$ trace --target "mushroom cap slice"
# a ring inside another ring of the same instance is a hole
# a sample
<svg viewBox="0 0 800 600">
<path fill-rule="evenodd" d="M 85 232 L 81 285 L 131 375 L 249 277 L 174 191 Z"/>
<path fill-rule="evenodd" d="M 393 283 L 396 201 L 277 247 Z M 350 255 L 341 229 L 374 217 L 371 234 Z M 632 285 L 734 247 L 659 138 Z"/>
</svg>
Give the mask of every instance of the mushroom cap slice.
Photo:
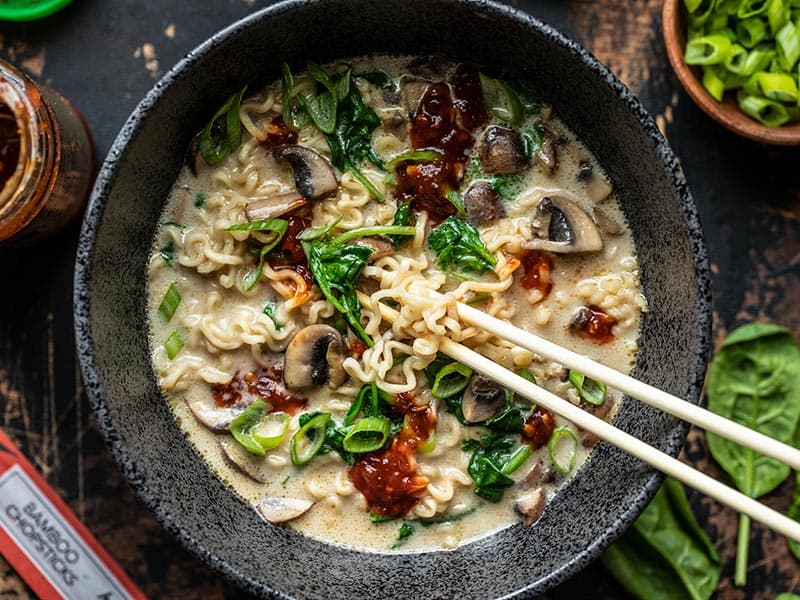
<svg viewBox="0 0 800 600">
<path fill-rule="evenodd" d="M 227 463 L 258 483 L 265 483 L 267 480 L 267 473 L 265 469 L 263 457 L 259 458 L 249 453 L 235 441 L 231 439 L 221 439 L 218 444 Z"/>
<path fill-rule="evenodd" d="M 490 184 L 484 181 L 479 181 L 472 184 L 468 189 L 464 195 L 464 203 L 467 213 L 467 220 L 476 225 L 486 225 L 498 219 L 506 216 L 504 201 L 496 191 L 492 188 Z"/>
<path fill-rule="evenodd" d="M 297 333 L 286 349 L 284 361 L 284 381 L 289 389 L 300 389 L 312 386 L 319 386 L 327 384 L 330 388 L 336 388 L 344 382 L 345 374 L 342 364 L 344 360 L 344 344 L 341 334 L 330 325 L 316 324 L 304 328 Z"/>
<path fill-rule="evenodd" d="M 574 202 L 562 196 L 553 196 L 543 198 L 536 210 L 532 223 L 533 232 L 537 237 L 521 245 L 525 248 L 568 254 L 579 254 L 597 252 L 603 249 L 604 245 L 603 240 L 597 227 L 589 215 Z"/>
<path fill-rule="evenodd" d="M 506 402 L 506 391 L 494 381 L 477 373 L 472 379 L 464 393 L 461 406 L 464 419 L 470 423 L 476 423 L 484 421 L 494 416 L 502 410 Z"/>
<path fill-rule="evenodd" d="M 500 126 L 494 125 L 487 128 L 478 150 L 478 157 L 483 171 L 488 174 L 514 174 L 522 172 L 529 167 L 530 162 L 525 150 L 525 144 L 521 135 L 517 130 Z"/>
<path fill-rule="evenodd" d="M 373 250 L 373 251 L 369 258 L 373 262 L 378 259 L 393 254 L 395 251 L 395 246 L 389 239 L 378 236 L 372 236 L 370 237 L 358 238 L 349 242 L 351 245 L 367 247 Z"/>
<path fill-rule="evenodd" d="M 295 498 L 273 498 L 267 497 L 261 499 L 257 505 L 257 510 L 266 521 L 274 524 L 286 522 L 300 516 L 309 510 L 313 506 L 313 502 L 306 500 Z"/>
<path fill-rule="evenodd" d="M 274 195 L 269 197 L 251 201 L 246 205 L 245 210 L 246 215 L 249 221 L 256 221 L 267 220 L 282 216 L 306 204 L 307 202 L 306 197 L 295 191 Z"/>
<path fill-rule="evenodd" d="M 404 107 L 409 115 L 415 113 L 424 94 L 431 82 L 430 80 L 425 79 L 412 75 L 402 75 L 399 82 Z"/>
<path fill-rule="evenodd" d="M 556 143 L 558 140 L 557 134 L 547 127 L 543 127 L 544 132 L 542 144 L 534 156 L 535 162 L 543 167 L 548 174 L 552 174 L 558 167 L 558 158 L 556 148 Z"/>
<path fill-rule="evenodd" d="M 297 145 L 284 145 L 273 148 L 273 157 L 280 162 L 287 162 L 293 170 L 295 182 L 297 189 L 302 196 L 309 200 L 320 198 L 338 190 L 338 183 L 333 168 L 323 156 L 308 148 Z"/>
<path fill-rule="evenodd" d="M 525 526 L 529 526 L 536 522 L 540 517 L 545 507 L 547 498 L 543 489 L 539 488 L 519 498 L 514 504 L 514 510 L 520 517 L 521 523 Z"/>
<path fill-rule="evenodd" d="M 218 433 L 230 431 L 230 425 L 232 420 L 244 411 L 246 404 L 239 404 L 229 407 L 217 407 L 213 398 L 209 396 L 207 397 L 190 395 L 185 398 L 188 407 L 198 422 L 205 427 L 212 431 Z"/>
</svg>

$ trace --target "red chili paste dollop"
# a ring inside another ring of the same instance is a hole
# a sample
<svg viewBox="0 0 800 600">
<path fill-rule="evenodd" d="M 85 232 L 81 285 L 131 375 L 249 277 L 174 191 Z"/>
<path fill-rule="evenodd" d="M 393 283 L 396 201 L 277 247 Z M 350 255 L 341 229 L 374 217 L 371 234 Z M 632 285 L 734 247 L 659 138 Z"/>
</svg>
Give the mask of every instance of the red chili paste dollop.
<svg viewBox="0 0 800 600">
<path fill-rule="evenodd" d="M 582 307 L 577 313 L 575 318 L 570 325 L 570 329 L 575 333 L 582 338 L 591 340 L 601 345 L 613 341 L 614 337 L 612 329 L 617 324 L 617 320 L 613 317 L 607 314 L 599 307 L 593 305 L 586 307 Z"/>
<path fill-rule="evenodd" d="M 261 143 L 265 148 L 270 149 L 277 146 L 289 144 L 296 144 L 298 139 L 298 135 L 297 131 L 290 129 L 283 119 L 281 114 L 272 118 L 266 129 L 266 139 Z"/>
<path fill-rule="evenodd" d="M 270 404 L 272 411 L 286 412 L 293 415 L 300 409 L 305 407 L 308 402 L 307 398 L 289 393 L 282 385 L 282 367 L 277 365 L 254 372 L 249 372 L 243 375 L 237 372 L 228 384 L 220 384 L 212 386 L 211 390 L 217 407 L 224 408 L 233 406 L 240 402 L 244 393 L 260 397 Z"/>
<path fill-rule="evenodd" d="M 416 472 L 415 450 L 419 442 L 428 438 L 436 423 L 436 419 L 429 406 L 417 405 L 412 394 L 399 394 L 396 399 L 393 409 L 397 414 L 406 416 L 406 426 L 393 440 L 391 446 L 386 450 L 367 454 L 355 462 L 349 472 L 349 478 L 365 498 L 370 509 L 374 514 L 389 518 L 399 518 L 408 513 L 418 502 L 428 485 L 428 479 Z"/>
<path fill-rule="evenodd" d="M 554 415 L 549 411 L 541 407 L 537 406 L 531 415 L 527 418 L 523 424 L 522 433 L 522 441 L 529 444 L 534 450 L 542 447 L 547 443 L 556 427 Z"/>
<path fill-rule="evenodd" d="M 520 256 L 520 260 L 524 268 L 524 274 L 521 279 L 520 283 L 524 289 L 533 290 L 538 290 L 542 295 L 542 300 L 546 299 L 552 290 L 553 284 L 550 277 L 553 267 L 553 259 L 551 254 L 538 250 L 527 250 Z"/>
</svg>

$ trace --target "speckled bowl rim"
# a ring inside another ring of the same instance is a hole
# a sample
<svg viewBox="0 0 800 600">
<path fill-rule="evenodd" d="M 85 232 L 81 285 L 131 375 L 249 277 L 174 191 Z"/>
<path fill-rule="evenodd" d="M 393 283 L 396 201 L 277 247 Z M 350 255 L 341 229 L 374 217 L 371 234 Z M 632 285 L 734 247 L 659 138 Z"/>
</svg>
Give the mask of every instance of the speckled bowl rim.
<svg viewBox="0 0 800 600">
<path fill-rule="evenodd" d="M 166 530 L 203 561 L 233 583 L 252 593 L 268 597 L 285 598 L 289 596 L 242 572 L 205 546 L 183 527 L 180 515 L 174 515 L 144 481 L 116 429 L 98 370 L 91 333 L 90 298 L 91 266 L 94 255 L 94 243 L 104 212 L 109 191 L 114 185 L 127 144 L 135 138 L 154 105 L 165 91 L 207 52 L 264 20 L 308 5 L 324 3 L 324 0 L 285 0 L 251 14 L 221 30 L 190 52 L 162 77 L 135 108 L 115 140 L 100 170 L 87 209 L 81 230 L 75 265 L 74 286 L 75 333 L 77 349 L 87 393 L 101 433 L 134 492 Z M 697 286 L 697 342 L 690 371 L 687 400 L 699 404 L 711 345 L 711 277 L 699 214 L 690 194 L 684 174 L 673 152 L 652 118 L 637 98 L 613 73 L 582 46 L 548 25 L 520 10 L 489 0 L 451 0 L 453 6 L 470 5 L 503 18 L 512 19 L 565 49 L 605 83 L 634 116 L 654 146 L 678 196 L 690 238 Z M 536 596 L 584 568 L 631 525 L 659 489 L 664 475 L 654 470 L 629 507 L 590 544 L 556 570 L 503 598 L 526 598 Z M 674 457 L 680 452 L 689 426 L 678 422 L 667 441 L 666 452 Z"/>
</svg>

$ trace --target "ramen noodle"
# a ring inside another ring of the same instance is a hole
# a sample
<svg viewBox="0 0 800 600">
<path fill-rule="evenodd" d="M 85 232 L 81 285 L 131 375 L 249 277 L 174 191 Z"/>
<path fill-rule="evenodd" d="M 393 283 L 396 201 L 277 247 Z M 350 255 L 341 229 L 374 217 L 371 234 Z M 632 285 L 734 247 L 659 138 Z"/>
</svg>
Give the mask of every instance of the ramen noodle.
<svg viewBox="0 0 800 600">
<path fill-rule="evenodd" d="M 189 441 L 219 477 L 267 520 L 327 540 L 385 550 L 450 548 L 518 521 L 533 527 L 549 501 L 582 466 L 597 440 L 563 419 L 507 391 L 438 351 L 443 339 L 454 339 L 603 419 L 611 417 L 621 398 L 615 391 L 458 319 L 458 300 L 627 373 L 635 360 L 641 314 L 646 310 L 633 240 L 608 179 L 594 157 L 549 107 L 522 84 L 490 78 L 472 66 L 435 59 L 378 56 L 283 73 L 282 80 L 254 93 L 241 92 L 227 101 L 197 137 L 167 201 L 149 263 L 149 316 L 153 367 L 161 387 Z M 397 315 L 390 323 L 383 314 L 387 307 Z"/>
</svg>

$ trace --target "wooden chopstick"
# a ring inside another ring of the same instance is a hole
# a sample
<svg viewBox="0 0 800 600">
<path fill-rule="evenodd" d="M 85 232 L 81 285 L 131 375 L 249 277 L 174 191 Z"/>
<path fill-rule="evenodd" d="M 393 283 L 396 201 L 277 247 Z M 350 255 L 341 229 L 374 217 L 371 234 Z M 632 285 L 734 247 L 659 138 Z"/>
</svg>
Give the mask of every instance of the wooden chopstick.
<svg viewBox="0 0 800 600">
<path fill-rule="evenodd" d="M 664 473 L 716 500 L 766 525 L 781 534 L 800 542 L 800 524 L 776 511 L 700 472 L 601 419 L 508 370 L 478 353 L 445 337 L 439 347 L 443 353 L 492 379 L 503 386 L 570 421 L 577 426 L 616 446 Z M 396 310 L 380 302 L 381 317 L 392 323 L 399 314 Z M 371 306 L 368 296 L 359 292 L 359 298 L 364 305 Z"/>
<path fill-rule="evenodd" d="M 651 406 L 743 446 L 788 465 L 795 470 L 800 470 L 800 450 L 783 443 L 638 380 L 499 319 L 460 302 L 456 305 L 459 316 L 465 321 L 512 343 L 553 360 L 565 366 L 578 371 L 590 378 L 601 382 Z"/>
</svg>

